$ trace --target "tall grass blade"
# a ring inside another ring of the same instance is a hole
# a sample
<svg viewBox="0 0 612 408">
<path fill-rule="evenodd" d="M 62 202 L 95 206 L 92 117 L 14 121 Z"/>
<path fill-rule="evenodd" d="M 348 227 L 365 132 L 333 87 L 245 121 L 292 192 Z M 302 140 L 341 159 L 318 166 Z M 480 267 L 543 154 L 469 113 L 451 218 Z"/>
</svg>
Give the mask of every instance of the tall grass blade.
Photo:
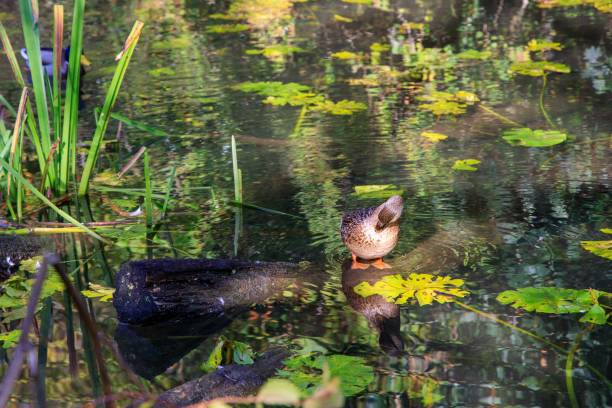
<svg viewBox="0 0 612 408">
<path fill-rule="evenodd" d="M 233 135 L 231 139 L 232 165 L 234 185 L 235 201 L 238 203 L 242 203 L 242 178 L 241 171 L 238 167 L 237 154 L 235 138 Z"/>
<path fill-rule="evenodd" d="M 151 126 L 145 123 L 138 121 L 132 119 L 118 113 L 112 113 L 111 117 L 127 125 L 148 133 L 154 136 L 169 137 L 170 135 L 166 132 L 160 129 Z"/>
<path fill-rule="evenodd" d="M 81 67 L 80 63 L 82 51 L 84 16 L 85 0 L 75 0 L 74 4 L 69 61 L 68 66 L 68 73 L 66 81 L 66 90 L 60 148 L 59 184 L 58 191 L 61 194 L 67 192 L 67 186 L 70 175 L 74 175 L 76 159 L 76 142 L 78 122 L 78 112 L 80 85 Z M 53 167 L 51 165 L 50 172 Z"/>
<path fill-rule="evenodd" d="M 19 86 L 23 88 L 27 87 L 19 66 L 15 53 L 7 33 L 1 22 L 0 23 L 0 40 L 14 75 L 15 79 Z M 27 117 L 26 119 L 29 132 L 35 147 L 40 169 L 44 168 L 45 156 L 36 125 L 36 119 L 29 99 L 26 106 Z"/>
<path fill-rule="evenodd" d="M 127 39 L 123 49 L 118 56 L 119 60 L 114 76 L 107 92 L 104 104 L 99 117 L 86 163 L 84 168 L 79 187 L 79 195 L 85 195 L 88 191 L 90 178 L 98 157 L 100 147 L 110 119 L 110 114 L 114 105 L 132 55 L 142 31 L 143 23 L 138 20 L 134 25 L 130 34 Z"/>
<path fill-rule="evenodd" d="M 26 45 L 35 102 L 43 151 L 46 157 L 50 147 L 50 128 L 49 115 L 41 54 L 40 43 L 37 19 L 31 0 L 19 0 L 20 11 L 25 45 Z"/>
<path fill-rule="evenodd" d="M 152 193 L 152 189 L 150 169 L 150 157 L 148 151 L 145 151 L 144 156 L 144 166 L 145 188 L 145 210 L 147 229 L 151 228 L 153 224 L 153 214 Z"/>
<path fill-rule="evenodd" d="M 79 227 L 82 231 L 99 240 L 106 242 L 103 238 L 81 223 L 64 211 L 59 208 L 54 204 L 38 190 L 26 179 L 18 172 L 13 169 L 4 159 L 0 158 L 0 165 L 8 172 L 19 181 L 39 199 L 59 215 L 75 226 Z"/>
</svg>

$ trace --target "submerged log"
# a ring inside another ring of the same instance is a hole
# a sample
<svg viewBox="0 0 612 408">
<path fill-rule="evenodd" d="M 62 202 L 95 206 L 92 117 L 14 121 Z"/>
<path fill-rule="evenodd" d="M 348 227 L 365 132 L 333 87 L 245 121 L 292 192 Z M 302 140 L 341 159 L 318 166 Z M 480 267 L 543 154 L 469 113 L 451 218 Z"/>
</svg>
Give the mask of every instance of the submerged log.
<svg viewBox="0 0 612 408">
<path fill-rule="evenodd" d="M 50 247 L 49 242 L 39 237 L 25 236 L 5 236 L 0 238 L 0 282 L 6 279 L 18 270 L 21 261 L 43 254 L 46 248 Z"/>
<path fill-rule="evenodd" d="M 119 320 L 124 323 L 135 324 L 151 324 L 176 320 L 182 320 L 191 316 L 208 317 L 220 316 L 235 309 L 243 308 L 254 303 L 260 303 L 290 285 L 296 282 L 300 268 L 297 264 L 276 262 L 253 262 L 232 260 L 196 259 L 162 259 L 154 260 L 133 261 L 123 264 L 116 277 L 116 290 L 113 301 Z"/>
<path fill-rule="evenodd" d="M 253 394 L 261 387 L 266 380 L 275 374 L 277 369 L 281 368 L 283 360 L 289 356 L 288 352 L 283 349 L 274 349 L 267 352 L 252 364 L 248 365 L 233 364 L 217 368 L 214 372 L 188 382 L 162 393 L 154 405 L 155 408 L 161 408 L 180 407 L 224 397 L 241 397 Z"/>
</svg>

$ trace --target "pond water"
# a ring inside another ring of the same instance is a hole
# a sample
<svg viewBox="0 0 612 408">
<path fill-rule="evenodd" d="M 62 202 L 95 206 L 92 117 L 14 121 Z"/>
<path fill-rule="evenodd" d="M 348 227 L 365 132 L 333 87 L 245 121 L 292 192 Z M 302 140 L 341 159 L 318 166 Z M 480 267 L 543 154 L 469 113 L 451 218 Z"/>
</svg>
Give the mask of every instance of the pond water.
<svg viewBox="0 0 612 408">
<path fill-rule="evenodd" d="M 98 323 L 124 352 L 128 344 L 140 353 L 123 356 L 147 381 L 148 390 L 157 393 L 204 374 L 201 367 L 221 337 L 249 344 L 255 352 L 309 338 L 336 354 L 363 357 L 376 378 L 345 402 L 350 407 L 446 406 L 570 407 L 564 355 L 535 339 L 454 304 L 384 306 L 382 300 L 366 302 L 352 291 L 356 284 L 393 273 L 407 275 L 414 271 L 462 278 L 470 294 L 461 301 L 532 332 L 567 349 L 582 335 L 572 379 L 578 407 L 611 406 L 610 387 L 583 363 L 606 375 L 612 370 L 610 326 L 579 323 L 580 314 L 540 314 L 516 310 L 495 300 L 502 290 L 544 286 L 612 291 L 610 261 L 585 250 L 579 242 L 611 239 L 600 230 L 611 227 L 612 67 L 612 16 L 590 5 L 541 9 L 535 1 L 409 1 L 375 0 L 368 2 L 259 0 L 252 2 L 204 2 L 189 0 L 87 1 L 84 51 L 91 63 L 83 80 L 81 138 L 87 141 L 93 131 L 93 107 L 101 105 L 114 68 L 114 58 L 136 18 L 146 23 L 114 111 L 159 131 L 111 123 L 90 198 L 92 220 L 117 220 L 116 208 L 133 212 L 143 201 L 120 188 L 144 189 L 142 164 L 138 164 L 120 180 L 113 177 L 142 145 L 149 145 L 154 185 L 162 203 L 168 176 L 176 169 L 175 187 L 166 221 L 148 247 L 143 224 L 103 232 L 114 244 L 104 246 L 79 236 L 58 238 L 71 259 L 82 259 L 81 279 L 111 287 L 120 264 L 130 260 L 167 257 L 238 258 L 248 260 L 310 262 L 295 284 L 271 297 L 207 325 L 193 318 L 193 326 L 134 333 L 119 327 L 113 304 L 91 300 Z M 387 258 L 391 272 L 349 270 L 349 254 L 340 241 L 339 226 L 343 211 L 381 204 L 386 193 L 356 194 L 354 186 L 391 185 L 387 190 L 402 190 L 405 201 L 399 244 Z M 57 297 L 45 385 L 50 406 L 78 405 L 90 401 L 93 393 L 81 336 L 77 334 L 78 376 L 70 378 L 62 297 Z M 525 147 L 507 142 L 502 135 L 516 126 L 564 132 L 564 143 L 546 147 Z M 0 16 L 17 48 L 22 46 L 16 0 L 0 3 Z M 270 85 L 260 85 L 260 94 L 237 89 L 238 84 L 266 81 L 309 85 L 301 94 L 271 94 Z M 245 202 L 268 210 L 234 206 L 231 136 L 235 136 Z M 0 61 L 0 93 L 17 105 L 19 92 L 4 56 Z M 109 352 L 107 359 L 115 391 L 138 390 Z M 550 68 L 546 76 L 522 75 L 512 65 L 530 60 L 564 64 Z M 41 36 L 49 41 L 53 21 L 49 3 L 41 4 Z M 529 51 L 526 44 L 535 39 L 561 43 L 560 50 Z M 475 171 L 453 169 L 456 160 L 479 159 Z M 392 315 L 382 327 L 373 315 L 387 306 Z M 441 110 L 460 109 L 461 113 L 436 115 L 422 105 L 437 105 Z M 239 13 L 243 27 L 218 15 L 229 12 Z M 13 397 L 28 400 L 28 387 L 24 381 Z M 426 131 L 448 136 L 439 142 L 421 134 Z M 303 108 L 304 93 L 319 100 Z M 344 100 L 358 102 L 344 106 L 328 104 Z"/>
</svg>

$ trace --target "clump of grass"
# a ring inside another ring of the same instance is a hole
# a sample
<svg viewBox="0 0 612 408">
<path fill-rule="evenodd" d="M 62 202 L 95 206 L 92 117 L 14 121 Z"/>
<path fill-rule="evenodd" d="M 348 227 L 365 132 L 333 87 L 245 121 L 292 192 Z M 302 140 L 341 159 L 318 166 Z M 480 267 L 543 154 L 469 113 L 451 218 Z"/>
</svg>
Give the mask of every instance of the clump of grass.
<svg viewBox="0 0 612 408">
<path fill-rule="evenodd" d="M 0 165 L 5 172 L 0 182 L 6 182 L 5 205 L 13 220 L 20 221 L 22 217 L 23 193 L 25 187 L 63 218 L 93 236 L 100 238 L 66 213 L 60 213 L 48 198 L 68 194 L 79 178 L 76 160 L 76 151 L 79 122 L 79 94 L 81 78 L 81 61 L 83 39 L 85 0 L 75 0 L 74 4 L 69 57 L 65 96 L 61 95 L 62 83 L 61 66 L 64 55 L 64 8 L 60 5 L 54 5 L 53 78 L 48 78 L 42 65 L 38 9 L 32 0 L 18 0 L 25 46 L 27 51 L 31 81 L 31 87 L 26 83 L 5 28 L 0 24 L 0 40 L 16 81 L 24 89 L 11 138 L 3 122 L 0 126 Z M 137 20 L 116 59 L 117 65 L 97 121 L 90 148 L 78 185 L 78 194 L 82 196 L 87 194 L 111 115 L 133 53 L 143 28 L 143 23 Z M 28 135 L 34 146 L 39 168 L 36 177 L 40 179 L 39 190 L 21 176 L 22 134 Z M 3 98 L 2 105 L 10 106 Z M 10 145 L 10 158 L 6 157 Z"/>
</svg>

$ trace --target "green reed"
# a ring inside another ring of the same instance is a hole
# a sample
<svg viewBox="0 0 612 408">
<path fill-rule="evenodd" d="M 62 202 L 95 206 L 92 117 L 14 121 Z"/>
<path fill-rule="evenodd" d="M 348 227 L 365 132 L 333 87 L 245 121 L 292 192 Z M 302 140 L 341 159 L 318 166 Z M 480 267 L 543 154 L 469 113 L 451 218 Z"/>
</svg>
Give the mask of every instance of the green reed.
<svg viewBox="0 0 612 408">
<path fill-rule="evenodd" d="M 78 179 L 76 157 L 79 122 L 79 97 L 81 81 L 81 63 L 83 44 L 85 0 L 74 0 L 68 68 L 64 98 L 62 95 L 61 67 L 64 56 L 64 7 L 56 4 L 53 9 L 53 78 L 48 78 L 42 64 L 38 4 L 29 0 L 19 0 L 19 8 L 25 45 L 30 67 L 31 85 L 26 84 L 9 37 L 4 27 L 0 24 L 0 40 L 16 81 L 23 89 L 28 89 L 29 98 L 21 105 L 23 114 L 17 117 L 10 141 L 4 121 L 0 125 L 0 164 L 4 170 L 8 186 L 5 201 L 7 210 L 14 220 L 21 220 L 24 195 L 22 186 L 26 188 L 57 213 L 75 226 L 82 228 L 80 223 L 65 213 L 59 213 L 48 198 L 67 194 Z M 143 22 L 137 21 L 116 59 L 117 65 L 98 118 L 78 187 L 78 194 L 86 196 L 114 106 L 133 52 L 138 42 L 143 26 Z M 23 132 L 29 137 L 35 149 L 39 169 L 40 189 L 35 188 L 31 183 L 24 184 L 21 172 L 22 145 L 21 141 Z M 3 97 L 0 103 L 6 106 L 10 113 L 15 113 Z M 100 238 L 90 230 L 82 229 L 91 235 Z M 25 126 L 21 126 L 21 117 L 25 118 Z M 7 149 L 11 150 L 7 161 Z"/>
</svg>

